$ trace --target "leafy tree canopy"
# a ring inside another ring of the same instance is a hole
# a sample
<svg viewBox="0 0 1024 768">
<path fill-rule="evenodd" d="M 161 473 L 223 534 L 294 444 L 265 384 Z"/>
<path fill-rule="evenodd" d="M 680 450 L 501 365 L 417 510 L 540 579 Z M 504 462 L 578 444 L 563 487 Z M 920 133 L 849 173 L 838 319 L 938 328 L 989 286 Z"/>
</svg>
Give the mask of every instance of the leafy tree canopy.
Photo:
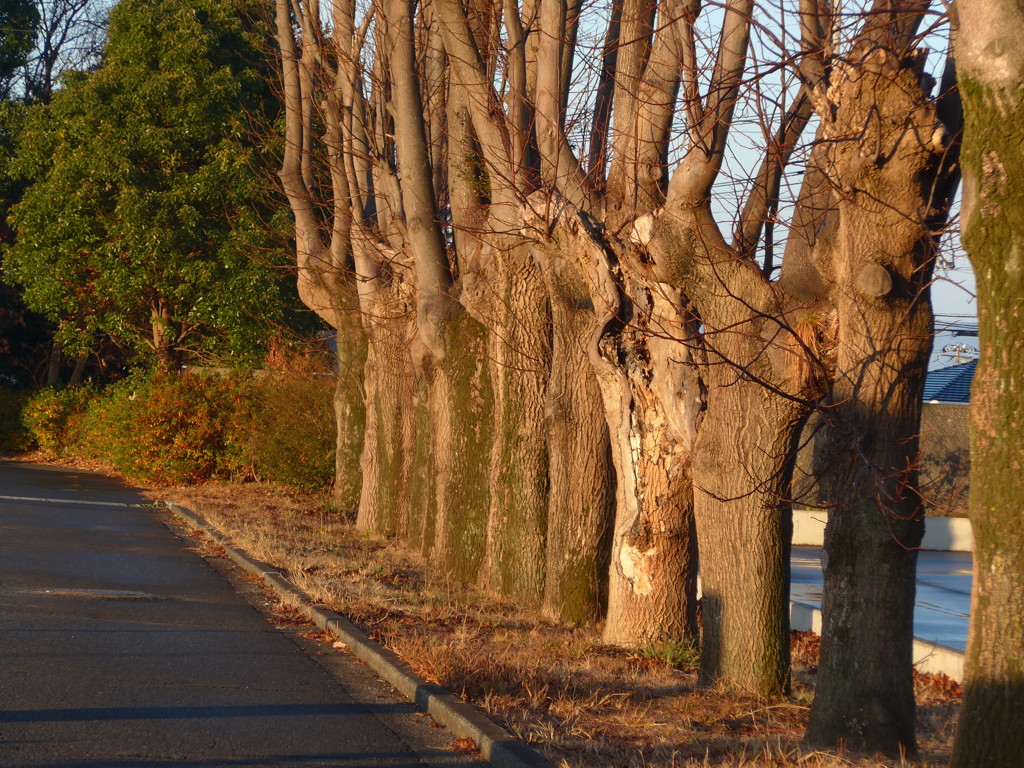
<svg viewBox="0 0 1024 768">
<path fill-rule="evenodd" d="M 272 253 L 264 220 L 273 214 L 267 183 L 259 172 L 261 150 L 252 133 L 276 103 L 268 89 L 263 38 L 249 29 L 242 4 L 217 0 L 122 0 L 112 13 L 103 65 L 92 73 L 69 74 L 50 104 L 31 107 L 13 168 L 33 183 L 10 217 L 18 236 L 5 255 L 5 271 L 24 288 L 25 303 L 61 324 L 57 339 L 69 350 L 82 350 L 103 333 L 132 351 L 171 364 L 199 353 L 253 353 L 270 319 L 281 316 L 279 281 L 271 260 L 258 254 Z"/>
<path fill-rule="evenodd" d="M 0 99 L 8 100 L 16 72 L 25 65 L 35 41 L 40 17 L 38 10 L 33 0 L 5 0 L 0 6 Z"/>
</svg>

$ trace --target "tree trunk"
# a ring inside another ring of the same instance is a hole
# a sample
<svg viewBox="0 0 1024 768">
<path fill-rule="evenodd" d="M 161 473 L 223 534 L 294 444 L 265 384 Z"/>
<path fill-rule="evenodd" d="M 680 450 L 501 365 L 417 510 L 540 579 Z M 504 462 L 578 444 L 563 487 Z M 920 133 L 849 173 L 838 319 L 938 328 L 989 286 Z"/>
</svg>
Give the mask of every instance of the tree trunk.
<svg viewBox="0 0 1024 768">
<path fill-rule="evenodd" d="M 60 385 L 60 370 L 63 357 L 62 352 L 62 346 L 59 341 L 53 340 L 51 347 L 51 352 L 48 363 L 47 371 L 46 386 L 54 389 Z"/>
<path fill-rule="evenodd" d="M 700 678 L 702 684 L 737 688 L 762 696 L 782 696 L 789 686 L 789 559 L 791 532 L 790 483 L 799 433 L 809 411 L 812 383 L 810 354 L 801 327 L 786 323 L 786 296 L 747 259 L 726 244 L 708 204 L 687 187 L 708 176 L 697 151 L 686 156 L 697 167 L 677 171 L 680 194 L 659 215 L 638 220 L 632 239 L 645 244 L 658 280 L 669 283 L 692 299 L 702 327 L 697 362 L 706 405 L 693 446 L 694 511 L 700 557 L 703 629 Z"/>
<path fill-rule="evenodd" d="M 437 470 L 433 441 L 431 437 L 431 416 L 430 407 L 431 377 L 422 369 L 415 378 L 415 386 L 413 410 L 413 432 L 417 437 L 413 444 L 412 473 L 410 492 L 412 499 L 407 541 L 409 545 L 427 559 L 432 558 L 437 530 L 438 512 Z"/>
<path fill-rule="evenodd" d="M 544 431 L 544 395 L 550 363 L 550 315 L 542 278 L 521 238 L 508 236 L 516 230 L 514 174 L 496 172 L 484 161 L 490 148 L 479 139 L 478 117 L 473 117 L 479 106 L 468 93 L 453 89 L 447 102 L 448 180 L 455 247 L 460 256 L 459 301 L 488 330 L 487 354 L 493 397 L 492 443 L 489 450 L 491 494 L 485 560 L 480 582 L 487 589 L 531 607 L 540 604 L 545 584 L 544 566 L 548 491 L 548 451 Z M 445 23 L 446 34 L 454 28 Z"/>
<path fill-rule="evenodd" d="M 627 298 L 620 269 L 593 221 L 561 197 L 537 193 L 523 213 L 533 232 L 543 232 L 547 215 L 556 218 L 551 239 L 536 246 L 549 285 L 556 324 L 556 337 L 577 356 L 585 350 L 597 379 L 606 423 L 598 432 L 596 422 L 574 436 L 578 446 L 569 459 L 577 463 L 603 461 L 610 450 L 615 477 L 607 618 L 603 637 L 608 643 L 635 645 L 652 640 L 691 641 L 695 634 L 696 562 L 692 534 L 692 511 L 688 466 L 689 452 L 680 433 L 692 437 L 692 425 L 677 426 L 688 419 L 680 372 L 688 364 L 683 325 L 676 314 L 682 297 L 664 285 L 648 290 L 638 285 L 636 306 Z M 554 439 L 574 438 L 556 419 L 568 415 L 564 405 L 552 400 Z M 580 376 L 568 386 L 577 399 L 586 395 L 586 377 Z M 552 379 L 556 386 L 563 386 L 561 360 L 555 359 Z M 600 471 L 600 464 L 583 463 Z"/>
<path fill-rule="evenodd" d="M 807 410 L 798 402 L 778 396 L 764 384 L 718 361 L 694 451 L 694 501 L 701 565 L 703 630 L 700 677 L 702 684 L 732 686 L 757 695 L 777 696 L 789 691 L 789 605 L 792 511 L 788 502 L 796 444 Z"/>
<path fill-rule="evenodd" d="M 180 351 L 175 348 L 172 340 L 173 336 L 169 327 L 169 318 L 165 308 L 161 307 L 153 310 L 151 318 L 152 346 L 159 370 L 166 372 L 179 372 L 181 367 Z"/>
<path fill-rule="evenodd" d="M 590 354 L 596 323 L 588 289 L 566 272 L 572 268 L 562 259 L 561 275 L 555 275 L 555 258 L 546 265 L 545 276 L 551 303 L 553 340 L 551 372 L 547 392 L 547 437 L 549 445 L 551 482 L 547 534 L 547 583 L 544 595 L 544 614 L 576 625 L 598 620 L 606 603 L 606 581 L 609 564 L 609 536 L 614 513 L 615 488 L 607 426 L 601 396 Z"/>
<path fill-rule="evenodd" d="M 340 327 L 336 329 L 335 340 L 337 352 L 336 384 L 333 397 L 336 428 L 335 476 L 332 491 L 332 503 L 340 509 L 351 512 L 358 510 L 362 484 L 360 465 L 366 417 L 363 389 L 364 368 L 367 356 L 367 337 L 361 322 L 354 286 L 344 286 L 344 308 L 338 315 Z"/>
<path fill-rule="evenodd" d="M 912 652 L 917 552 L 924 530 L 923 506 L 918 491 L 917 470 L 922 388 L 931 346 L 932 314 L 926 288 L 920 293 L 910 274 L 905 282 L 914 286 L 909 296 L 894 295 L 883 305 L 854 291 L 840 293 L 836 308 L 840 320 L 835 381 L 824 419 L 830 434 L 819 444 L 818 481 L 830 508 L 825 537 L 822 649 L 816 693 L 807 735 L 808 742 L 896 754 L 916 752 Z M 857 251 L 857 232 L 870 232 L 870 242 L 900 243 L 899 235 L 877 224 L 869 227 L 854 211 L 850 228 L 840 226 L 839 240 Z"/>
<path fill-rule="evenodd" d="M 821 145 L 826 148 L 821 169 L 835 193 L 834 210 L 838 222 L 831 248 L 831 301 L 835 315 L 834 384 L 823 413 L 830 432 L 819 444 L 820 485 L 830 508 L 825 540 L 822 648 L 817 687 L 806 737 L 810 743 L 910 755 L 916 754 L 912 653 L 917 551 L 925 527 L 917 474 L 922 389 L 931 348 L 932 316 L 928 287 L 935 255 L 935 234 L 948 211 L 948 162 L 955 160 L 956 145 L 951 147 L 933 101 L 922 90 L 921 60 L 917 52 L 862 46 L 832 73 L 831 93 L 837 107 L 822 119 Z"/>
<path fill-rule="evenodd" d="M 492 494 L 487 537 L 487 561 L 484 583 L 490 590 L 525 605 L 538 606 L 544 597 L 549 483 L 552 487 L 560 482 L 553 474 L 549 477 L 549 451 L 544 428 L 545 387 L 551 362 L 550 313 L 542 277 L 527 249 L 521 245 L 502 248 L 499 241 L 494 258 L 501 262 L 488 270 L 489 342 L 487 347 L 494 391 L 494 440 L 490 450 Z"/>
<path fill-rule="evenodd" d="M 441 573 L 467 584 L 474 584 L 479 580 L 486 550 L 491 491 L 489 451 L 493 441 L 493 396 L 486 353 L 487 330 L 462 310 L 447 323 L 445 353 L 442 359 L 431 357 L 424 360 L 422 374 L 427 379 L 431 456 L 436 498 L 436 520 L 434 526 L 432 561 Z M 428 435 L 418 435 L 417 444 L 427 439 Z"/>
<path fill-rule="evenodd" d="M 652 641 L 691 643 L 697 639 L 697 544 L 694 515 L 691 452 L 701 397 L 689 345 L 693 338 L 681 313 L 683 304 L 681 294 L 662 284 L 645 285 L 634 280 L 629 294 L 634 297 L 618 325 L 601 340 L 602 365 L 600 379 L 610 431 L 618 488 L 609 580 L 609 603 L 603 641 L 619 645 L 636 645 Z"/>
<path fill-rule="evenodd" d="M 366 406 L 365 429 L 361 459 L 362 485 L 357 523 L 359 528 L 387 535 L 405 535 L 410 518 L 410 487 L 412 480 L 414 445 L 415 378 L 410 348 L 415 331 L 409 304 L 394 297 L 382 296 L 371 303 L 364 300 L 363 317 L 368 343 L 363 382 Z M 395 287 L 385 287 L 383 291 L 392 292 Z"/>
<path fill-rule="evenodd" d="M 870 752 L 915 752 L 912 642 L 917 546 L 923 533 L 923 515 L 917 495 L 897 490 L 902 497 L 879 503 L 894 488 L 862 489 L 854 497 L 830 510 L 825 536 L 822 649 L 815 697 L 806 738 L 809 743 L 832 746 L 840 744 Z M 892 478 L 889 485 L 896 485 L 899 478 Z"/>
<path fill-rule="evenodd" d="M 826 499 L 835 500 L 828 513 L 823 559 L 824 589 L 821 663 L 807 736 L 809 743 L 910 755 L 916 751 L 914 728 L 915 706 L 912 676 L 912 647 L 917 551 L 924 529 L 922 502 L 917 492 L 917 439 L 924 365 L 906 366 L 892 352 L 856 369 L 867 381 L 886 382 L 882 387 L 836 385 L 825 417 L 836 434 L 831 436 L 837 447 L 825 449 L 821 480 Z M 903 373 L 895 383 L 886 371 Z M 927 324 L 921 344 L 928 347 Z"/>
<path fill-rule="evenodd" d="M 1024 408 L 1024 271 L 1021 260 L 1024 252 L 1024 164 L 1019 147 L 1024 121 L 1024 51 L 1019 32 L 1024 24 L 1024 14 L 1019 5 L 993 0 L 977 0 L 960 8 L 961 30 L 957 54 L 965 121 L 963 161 L 964 199 L 961 218 L 964 244 L 976 272 L 981 355 L 972 389 L 970 514 L 976 542 L 971 624 L 965 660 L 964 694 L 952 763 L 955 768 L 991 768 L 1024 764 L 1024 733 L 1019 724 L 1024 705 L 1024 521 L 1021 505 L 1020 481 L 1024 455 L 1019 426 Z"/>
<path fill-rule="evenodd" d="M 80 353 L 76 358 L 73 370 L 68 382 L 68 387 L 74 387 L 80 384 L 84 375 L 89 356 L 88 353 Z"/>
</svg>

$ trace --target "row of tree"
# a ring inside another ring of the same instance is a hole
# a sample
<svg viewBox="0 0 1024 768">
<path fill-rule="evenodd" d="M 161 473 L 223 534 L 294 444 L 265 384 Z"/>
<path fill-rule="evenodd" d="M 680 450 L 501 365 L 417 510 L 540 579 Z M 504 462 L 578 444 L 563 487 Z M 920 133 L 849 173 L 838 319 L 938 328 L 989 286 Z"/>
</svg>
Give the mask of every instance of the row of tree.
<svg viewBox="0 0 1024 768">
<path fill-rule="evenodd" d="M 807 739 L 895 752 L 915 751 L 911 645 L 916 555 L 924 524 L 916 470 L 922 385 L 931 346 L 929 283 L 960 172 L 961 105 L 949 36 L 957 27 L 922 0 L 760 5 L 752 0 L 705 5 L 687 0 L 623 0 L 587 6 L 574 0 L 384 0 L 374 3 L 275 0 L 286 128 L 281 181 L 294 214 L 299 294 L 339 335 L 337 499 L 357 508 L 361 527 L 405 538 L 447 573 L 571 622 L 602 621 L 608 643 L 696 639 L 696 554 L 702 579 L 701 680 L 769 695 L 785 692 L 789 677 L 788 586 L 791 475 L 801 429 L 811 410 L 821 410 L 826 431 L 817 467 L 828 507 L 822 659 Z M 1016 627 L 1003 687 L 987 695 L 968 688 L 959 765 L 1005 765 L 1022 741 L 988 726 L 972 709 L 976 695 L 1009 718 L 1021 694 L 1019 612 L 1002 624 Z M 1013 172 L 981 152 L 982 180 L 1002 196 Z M 1008 56 L 998 87 L 1014 89 L 1020 81 L 1019 45 Z M 1014 116 L 1019 104 L 1000 92 L 978 98 Z M 1020 574 L 1020 549 L 1006 573 Z M 993 432 L 990 449 L 1012 440 Z M 1001 320 L 1012 332 L 1020 312 Z M 930 62 L 924 41 L 942 52 Z"/>
</svg>

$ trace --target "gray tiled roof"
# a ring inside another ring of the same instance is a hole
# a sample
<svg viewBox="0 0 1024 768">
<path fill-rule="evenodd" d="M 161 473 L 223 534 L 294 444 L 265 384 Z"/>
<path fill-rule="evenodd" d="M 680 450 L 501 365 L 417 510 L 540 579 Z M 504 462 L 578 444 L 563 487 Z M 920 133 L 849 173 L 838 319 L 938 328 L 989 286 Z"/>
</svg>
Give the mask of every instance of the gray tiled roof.
<svg viewBox="0 0 1024 768">
<path fill-rule="evenodd" d="M 961 403 L 968 403 L 970 399 L 970 388 L 977 364 L 977 359 L 968 362 L 928 372 L 925 382 L 923 400 L 927 402 L 935 401 Z"/>
</svg>

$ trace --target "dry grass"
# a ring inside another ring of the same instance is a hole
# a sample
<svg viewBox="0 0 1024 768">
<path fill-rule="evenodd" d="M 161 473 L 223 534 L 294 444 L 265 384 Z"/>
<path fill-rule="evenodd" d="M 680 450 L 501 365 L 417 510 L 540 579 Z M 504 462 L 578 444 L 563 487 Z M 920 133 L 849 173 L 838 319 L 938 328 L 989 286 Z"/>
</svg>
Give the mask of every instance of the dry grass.
<svg viewBox="0 0 1024 768">
<path fill-rule="evenodd" d="M 959 700 L 956 684 L 925 676 L 918 677 L 920 746 L 924 761 L 913 763 L 811 750 L 800 744 L 812 695 L 818 639 L 809 633 L 794 633 L 794 692 L 786 701 L 770 701 L 697 689 L 693 655 L 679 649 L 653 647 L 634 652 L 602 645 L 594 629 L 574 629 L 547 622 L 487 595 L 434 577 L 421 559 L 393 542 L 362 534 L 344 517 L 331 512 L 322 498 L 303 494 L 283 494 L 261 485 L 180 488 L 162 492 L 199 512 L 256 557 L 285 570 L 290 580 L 320 603 L 346 615 L 409 662 L 424 677 L 462 695 L 563 767 L 667 768 L 677 766 L 844 768 L 891 768 L 898 765 L 938 766 L 947 764 Z M 283 624 L 295 619 L 285 612 L 278 619 Z"/>
</svg>

